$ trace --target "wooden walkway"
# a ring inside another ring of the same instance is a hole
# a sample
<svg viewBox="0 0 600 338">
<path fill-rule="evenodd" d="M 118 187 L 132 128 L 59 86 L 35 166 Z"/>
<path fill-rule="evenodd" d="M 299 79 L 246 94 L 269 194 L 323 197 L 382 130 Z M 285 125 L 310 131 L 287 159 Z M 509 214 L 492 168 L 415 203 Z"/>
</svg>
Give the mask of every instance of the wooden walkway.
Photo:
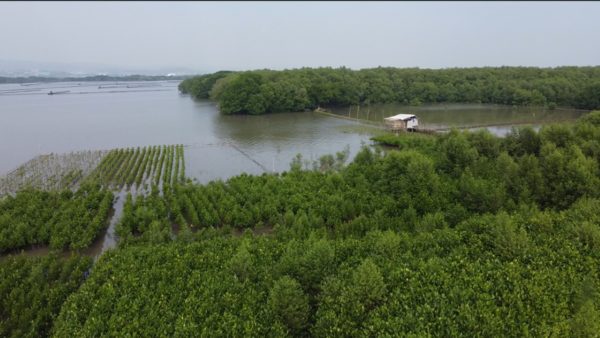
<svg viewBox="0 0 600 338">
<path fill-rule="evenodd" d="M 382 129 L 387 129 L 383 122 L 378 122 L 361 119 L 356 118 L 342 115 L 336 114 L 320 109 L 321 110 L 317 109 L 313 111 L 313 112 L 327 116 L 344 119 L 371 125 Z"/>
</svg>

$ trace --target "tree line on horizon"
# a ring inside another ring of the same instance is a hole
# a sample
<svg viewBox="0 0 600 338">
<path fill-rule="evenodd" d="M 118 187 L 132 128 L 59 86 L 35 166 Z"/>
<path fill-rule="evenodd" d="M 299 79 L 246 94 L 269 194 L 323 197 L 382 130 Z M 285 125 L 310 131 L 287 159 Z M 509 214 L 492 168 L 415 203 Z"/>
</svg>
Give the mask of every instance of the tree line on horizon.
<svg viewBox="0 0 600 338">
<path fill-rule="evenodd" d="M 97 75 L 81 77 L 55 77 L 33 76 L 8 77 L 0 76 L 0 84 L 4 84 L 19 83 L 21 84 L 43 82 L 89 82 L 112 81 L 153 81 L 176 80 L 183 80 L 192 77 L 189 75 L 176 75 L 172 76 L 160 75 L 143 75 L 126 75 L 122 76 L 110 75 Z"/>
<path fill-rule="evenodd" d="M 564 106 L 591 110 L 600 107 L 600 66 L 588 67 L 566 67 L 548 68 L 526 67 L 498 67 L 431 69 L 382 67 L 357 70 L 346 68 L 302 68 L 278 71 L 265 69 L 239 72 L 223 71 L 189 78 L 180 83 L 179 90 L 197 99 L 211 99 L 217 102 L 222 113 L 229 114 L 257 114 L 311 110 L 320 107 L 383 103 L 396 103 L 414 105 L 425 103 L 482 103 L 512 105 L 527 105 L 546 106 L 552 109 L 558 106 Z"/>
</svg>

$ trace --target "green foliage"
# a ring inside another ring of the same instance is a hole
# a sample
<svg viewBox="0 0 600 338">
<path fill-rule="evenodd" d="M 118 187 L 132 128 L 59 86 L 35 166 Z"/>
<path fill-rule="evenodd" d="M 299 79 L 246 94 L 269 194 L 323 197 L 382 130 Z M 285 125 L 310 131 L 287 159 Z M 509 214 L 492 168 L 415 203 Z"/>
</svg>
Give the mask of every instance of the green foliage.
<svg viewBox="0 0 600 338">
<path fill-rule="evenodd" d="M 421 231 L 455 226 L 466 219 L 479 214 L 515 211 L 521 205 L 535 205 L 543 209 L 566 209 L 582 197 L 600 197 L 598 158 L 586 155 L 579 146 L 590 143 L 600 128 L 582 121 L 567 127 L 544 127 L 539 134 L 530 129 L 517 129 L 510 140 L 502 140 L 486 132 L 469 133 L 454 130 L 444 135 L 406 135 L 385 137 L 382 142 L 398 145 L 401 150 L 387 149 L 385 154 L 365 147 L 346 166 L 347 151 L 321 157 L 311 170 L 303 169 L 301 154 L 292 161 L 290 172 L 257 176 L 241 175 L 225 181 L 217 181 L 204 185 L 176 182 L 166 187 L 161 197 L 156 187 L 151 194 L 126 203 L 122 220 L 116 228 L 124 243 L 145 241 L 152 236 L 154 242 L 170 240 L 171 226 L 194 232 L 209 227 L 244 229 L 259 225 L 268 229 L 280 223 L 279 233 L 286 233 L 290 238 L 306 236 L 310 228 L 324 228 L 340 236 L 360 236 L 372 229 Z M 569 135 L 569 142 L 554 142 L 563 138 L 548 135 Z M 145 235 L 153 221 L 153 235 Z"/>
<path fill-rule="evenodd" d="M 293 335 L 299 335 L 305 328 L 308 323 L 309 308 L 308 299 L 298 282 L 292 278 L 285 276 L 275 282 L 269 293 L 269 305 L 277 318 L 284 323 Z"/>
<path fill-rule="evenodd" d="M 476 149 L 478 154 L 485 157 L 490 158 L 494 158 L 498 156 L 500 151 L 500 144 L 501 140 L 496 137 L 492 134 L 486 129 L 481 130 L 469 133 L 467 136 L 471 145 Z"/>
<path fill-rule="evenodd" d="M 239 247 L 236 253 L 231 259 L 229 263 L 232 271 L 239 280 L 245 280 L 251 277 L 254 270 L 252 254 L 248 250 L 248 242 L 244 241 Z"/>
<path fill-rule="evenodd" d="M 339 278 L 331 278 L 325 283 L 315 325 L 314 334 L 318 336 L 331 336 L 338 335 L 361 336 L 369 333 L 369 328 L 363 325 L 378 306 L 384 303 L 387 293 L 387 289 L 381 273 L 379 269 L 369 257 L 362 262 L 350 276 Z"/>
<path fill-rule="evenodd" d="M 88 270 L 91 265 L 91 259 L 78 256 L 73 256 L 66 259 L 61 259 L 51 255 L 43 258 L 32 258 L 21 256 L 6 257 L 0 260 L 0 337 L 49 337 L 53 321 L 58 314 L 63 303 L 71 293 L 77 289 L 84 280 L 84 272 Z"/>
<path fill-rule="evenodd" d="M 240 241 L 236 239 L 213 238 L 209 240 L 187 244 L 180 243 L 165 245 L 132 247 L 107 252 L 94 267 L 94 271 L 78 293 L 72 296 L 64 306 L 54 326 L 53 333 L 54 337 L 77 336 L 175 336 L 179 337 L 222 336 L 247 336 L 256 337 L 285 335 L 285 329 L 272 324 L 277 321 L 267 305 L 272 279 L 256 268 L 257 280 L 242 282 L 228 269 L 224 269 L 230 257 L 235 254 Z M 251 244 L 249 250 L 256 251 L 261 259 L 273 255 L 277 249 L 271 242 Z"/>
<path fill-rule="evenodd" d="M 397 202 L 396 208 L 400 210 L 404 208 L 414 208 L 418 213 L 422 214 L 428 211 L 434 211 L 438 209 L 437 206 L 444 204 L 443 200 L 444 196 L 441 192 L 441 181 L 437 173 L 435 172 L 434 163 L 430 158 L 416 151 L 402 151 L 400 152 L 391 152 L 383 159 L 381 168 L 383 174 L 379 182 L 382 191 L 392 195 Z"/>
<path fill-rule="evenodd" d="M 593 111 L 583 116 L 579 119 L 579 122 L 583 124 L 588 123 L 593 125 L 597 127 L 600 126 L 600 110 L 596 110 L 598 111 Z"/>
<path fill-rule="evenodd" d="M 182 82 L 179 88 L 182 93 L 188 93 L 197 98 L 212 98 L 218 101 L 222 112 L 256 114 L 287 111 L 301 111 L 322 106 L 351 105 L 361 103 L 403 103 L 417 106 L 423 103 L 448 102 L 492 103 L 496 104 L 548 106 L 550 110 L 558 106 L 569 106 L 587 109 L 600 108 L 600 67 L 569 67 L 547 68 L 522 67 L 430 69 L 400 68 L 373 68 L 354 71 L 343 67 L 339 68 L 305 68 L 279 71 L 261 70 L 242 72 L 218 72 L 188 79 Z"/>
<path fill-rule="evenodd" d="M 593 301 L 586 301 L 577 312 L 573 318 L 571 322 L 571 331 L 570 333 L 572 337 L 598 337 L 600 334 L 600 313 L 595 307 Z"/>
<path fill-rule="evenodd" d="M 544 181 L 546 191 L 540 201 L 543 206 L 555 206 L 564 208 L 572 203 L 579 198 L 585 196 L 597 196 L 598 192 L 598 163 L 593 159 L 586 157 L 577 146 L 573 145 L 565 149 L 557 148 L 554 143 L 545 143 L 541 150 L 540 159 L 540 166 Z"/>
<path fill-rule="evenodd" d="M 152 335 L 181 336 L 401 336 L 405 335 L 460 336 L 509 336 L 588 335 L 594 332 L 599 303 L 598 254 L 580 243 L 570 230 L 571 216 L 584 217 L 600 207 L 600 199 L 577 203 L 565 211 L 541 211 L 525 209 L 513 214 L 506 213 L 477 217 L 456 227 L 411 233 L 368 231 L 361 237 L 343 238 L 338 237 L 324 238 L 315 228 L 305 239 L 275 236 L 211 237 L 189 243 L 175 242 L 157 245 L 130 246 L 108 252 L 99 261 L 90 277 L 78 291 L 67 300 L 54 326 L 54 336 Z M 597 215 L 589 221 L 599 227 Z"/>
<path fill-rule="evenodd" d="M 211 74 L 199 76 L 183 80 L 178 87 L 181 93 L 186 94 L 191 94 L 194 98 L 201 99 L 209 99 L 211 90 L 217 81 L 231 73 L 232 72 L 226 71 L 219 71 L 219 72 Z"/>
<path fill-rule="evenodd" d="M 372 309 L 383 302 L 387 292 L 384 280 L 378 267 L 369 259 L 367 259 L 358 266 L 352 277 L 352 292 L 355 300 L 359 302 L 368 310 Z"/>
<path fill-rule="evenodd" d="M 158 186 L 162 182 L 162 189 L 168 189 L 174 184 L 180 181 L 184 181 L 185 176 L 181 173 L 185 171 L 183 145 L 164 145 L 162 146 L 154 146 L 131 148 L 124 148 L 111 150 L 102 160 L 96 168 L 89 176 L 85 178 L 85 182 L 96 182 L 106 187 L 119 189 L 126 188 L 130 188 L 135 185 L 137 190 L 142 189 L 142 186 L 148 184 L 154 184 Z"/>
<path fill-rule="evenodd" d="M 267 109 L 266 104 L 265 97 L 261 95 L 261 86 L 263 82 L 263 78 L 260 73 L 244 72 L 246 73 L 233 74 L 231 80 L 227 83 L 227 87 L 219 94 L 219 107 L 222 112 L 226 114 L 239 113 L 243 113 L 255 115 L 264 113 Z"/>
<path fill-rule="evenodd" d="M 473 164 L 479 155 L 477 150 L 469 141 L 464 133 L 459 132 L 456 130 L 452 130 L 447 136 L 440 138 L 440 147 L 442 159 L 441 162 L 441 166 L 444 171 L 454 176 L 459 176 L 465 169 Z"/>
<path fill-rule="evenodd" d="M 113 195 L 112 193 L 102 189 L 97 185 L 85 185 L 74 193 L 69 190 L 58 192 L 49 192 L 29 189 L 20 191 L 14 196 L 8 196 L 0 201 L 0 253 L 13 249 L 18 249 L 33 245 L 50 245 L 51 248 L 60 250 L 68 248 L 75 249 L 82 249 L 88 247 L 106 226 L 109 212 L 112 207 Z"/>
</svg>

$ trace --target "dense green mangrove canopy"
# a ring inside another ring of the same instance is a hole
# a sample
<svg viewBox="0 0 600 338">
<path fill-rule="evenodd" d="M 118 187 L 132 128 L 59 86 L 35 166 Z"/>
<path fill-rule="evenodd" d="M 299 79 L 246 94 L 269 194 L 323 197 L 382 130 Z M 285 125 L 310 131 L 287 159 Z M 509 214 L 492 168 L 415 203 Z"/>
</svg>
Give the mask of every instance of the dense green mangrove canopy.
<svg viewBox="0 0 600 338">
<path fill-rule="evenodd" d="M 468 103 L 486 103 L 512 105 L 545 105 L 549 107 L 564 106 L 586 109 L 600 108 L 600 67 L 568 67 L 546 68 L 523 67 L 428 69 L 408 68 L 379 68 L 353 70 L 346 68 L 305 68 L 279 71 L 263 70 L 240 72 L 224 71 L 186 79 L 179 86 L 180 91 L 201 99 L 211 98 L 217 102 L 223 113 L 261 114 L 274 112 L 301 111 L 318 107 L 392 102 L 417 105 L 423 103 L 449 102 Z"/>
</svg>

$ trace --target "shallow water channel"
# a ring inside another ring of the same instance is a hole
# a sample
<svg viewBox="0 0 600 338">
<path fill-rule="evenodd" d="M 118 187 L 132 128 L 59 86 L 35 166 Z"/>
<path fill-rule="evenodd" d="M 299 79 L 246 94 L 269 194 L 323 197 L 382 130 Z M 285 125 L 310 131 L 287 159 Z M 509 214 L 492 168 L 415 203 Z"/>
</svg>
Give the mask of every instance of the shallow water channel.
<svg viewBox="0 0 600 338">
<path fill-rule="evenodd" d="M 467 104 L 445 103 L 443 104 L 429 104 L 418 106 L 412 106 L 397 104 L 375 104 L 368 106 L 357 106 L 333 108 L 332 112 L 338 115 L 382 124 L 384 118 L 398 114 L 416 114 L 419 120 L 419 126 L 426 129 L 446 130 L 450 128 L 475 129 L 486 128 L 495 135 L 504 136 L 515 126 L 529 125 L 537 129 L 543 124 L 573 121 L 588 111 L 569 108 L 561 108 L 549 109 L 545 107 L 535 106 L 520 107 L 491 104 Z"/>
</svg>

